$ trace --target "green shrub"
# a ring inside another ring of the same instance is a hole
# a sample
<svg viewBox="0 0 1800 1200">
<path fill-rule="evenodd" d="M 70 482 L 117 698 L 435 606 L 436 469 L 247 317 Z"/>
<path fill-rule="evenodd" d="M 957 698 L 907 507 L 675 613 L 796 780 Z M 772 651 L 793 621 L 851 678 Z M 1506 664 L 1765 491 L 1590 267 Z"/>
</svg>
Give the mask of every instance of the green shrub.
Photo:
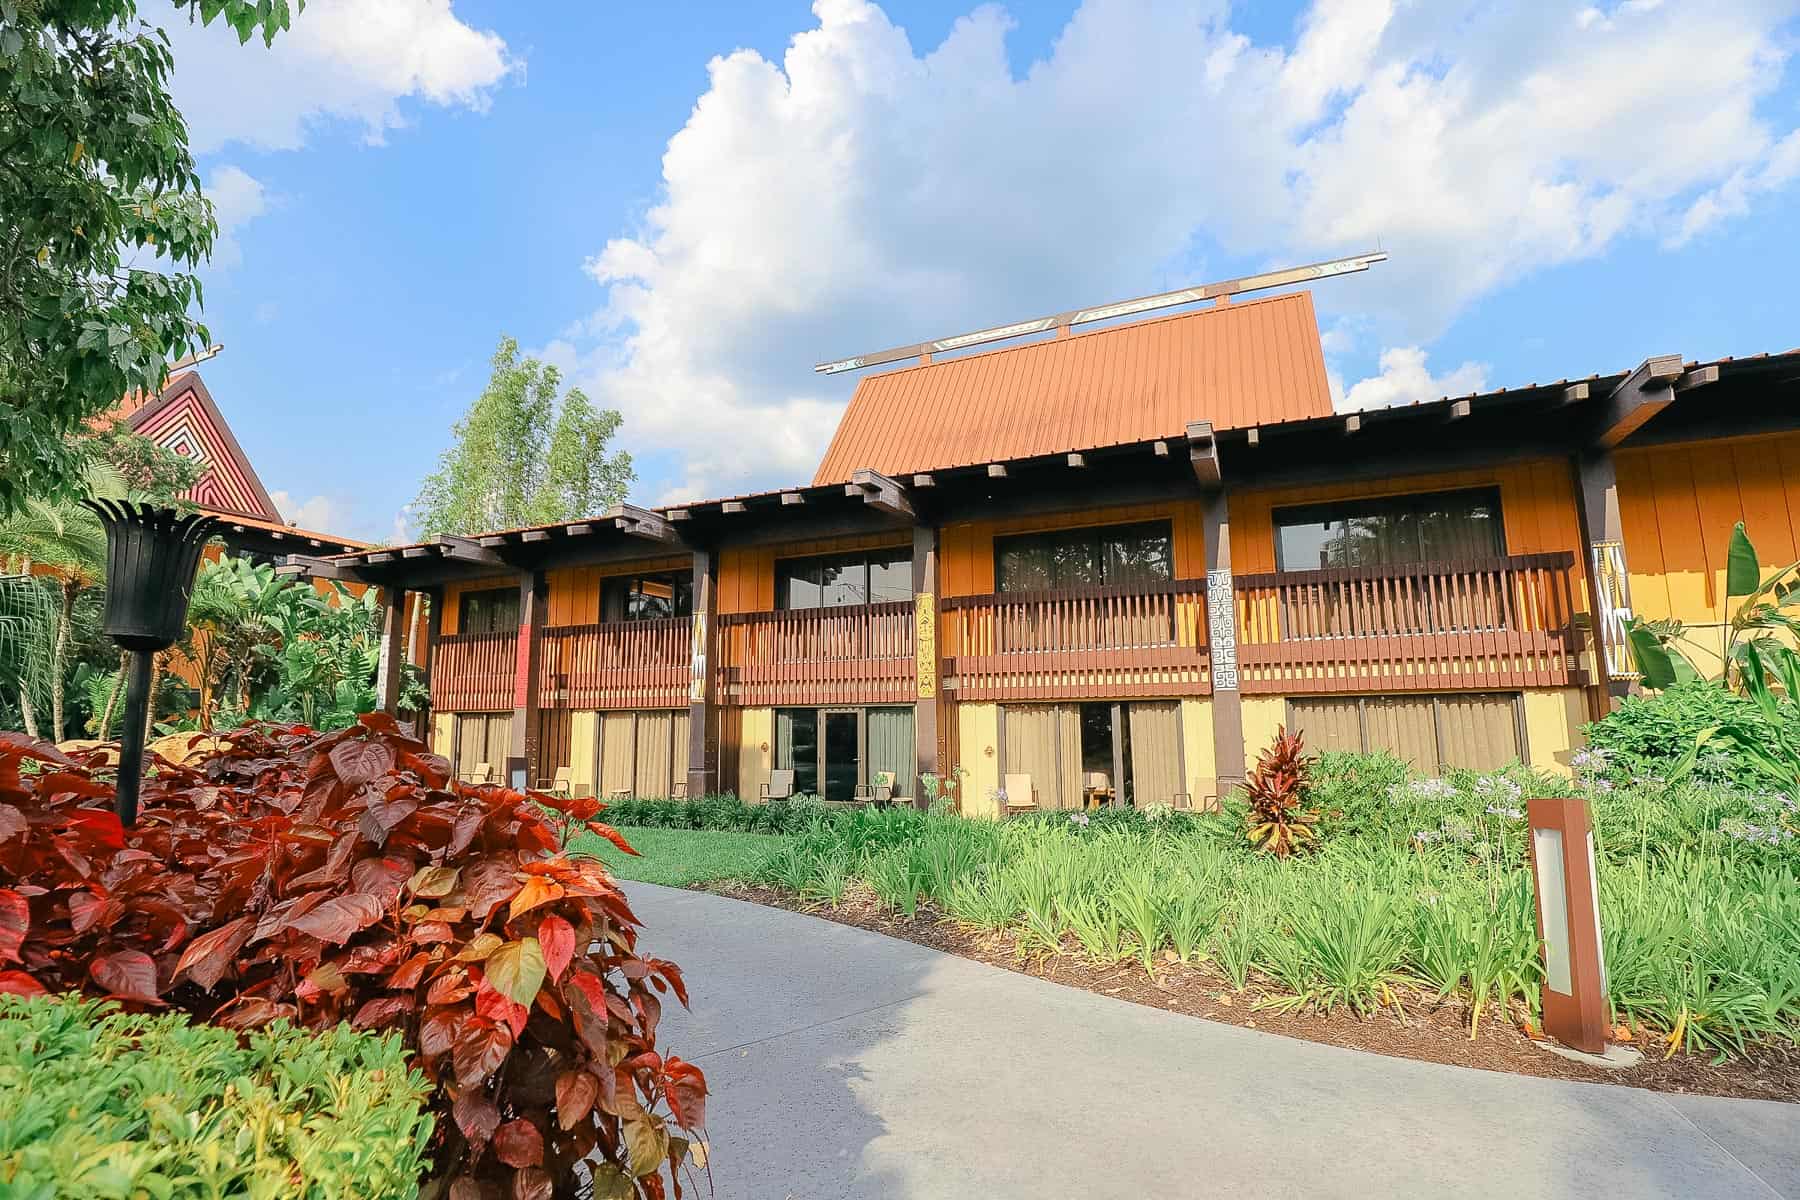
<svg viewBox="0 0 1800 1200">
<path fill-rule="evenodd" d="M 122 1013 L 114 1005 L 68 996 L 24 999 L 0 994 L 0 1194 L 44 1200 L 154 1197 L 163 1200 L 228 1196 L 366 1200 L 416 1196 L 433 1120 L 421 1109 L 430 1089 L 423 1075 L 409 1066 L 400 1038 L 355 1032 L 345 1025 L 317 1034 L 291 1029 L 282 1021 L 250 1034 L 190 1023 L 181 1015 L 147 1016 Z"/>
<path fill-rule="evenodd" d="M 1710 728 L 1731 725 L 1764 742 L 1773 742 L 1776 730 L 1756 702 L 1707 681 L 1691 681 L 1676 684 L 1661 692 L 1628 696 L 1612 714 L 1585 727 L 1589 748 L 1603 753 L 1617 778 L 1664 775 L 1680 756 L 1694 747 L 1697 736 Z M 1704 778 L 1754 781 L 1756 773 L 1750 761 L 1725 741 L 1712 744 L 1700 764 Z M 1779 706 L 1789 733 L 1800 731 L 1800 706 L 1786 701 Z"/>
</svg>

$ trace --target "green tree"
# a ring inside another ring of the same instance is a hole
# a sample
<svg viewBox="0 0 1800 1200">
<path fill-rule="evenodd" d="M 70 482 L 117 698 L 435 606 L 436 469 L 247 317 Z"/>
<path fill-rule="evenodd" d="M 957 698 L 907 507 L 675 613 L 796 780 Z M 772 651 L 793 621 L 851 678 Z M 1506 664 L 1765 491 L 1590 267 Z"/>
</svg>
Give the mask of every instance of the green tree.
<svg viewBox="0 0 1800 1200">
<path fill-rule="evenodd" d="M 415 519 L 423 537 L 559 522 L 594 515 L 621 501 L 635 476 L 629 452 L 606 453 L 622 419 L 616 410 L 596 410 L 580 389 L 572 388 L 557 402 L 561 376 L 555 367 L 520 355 L 516 340 L 503 336 L 492 359 L 493 373 L 485 389 L 454 427 L 454 444 L 440 457 L 437 471 L 425 478 L 414 504 Z"/>
<path fill-rule="evenodd" d="M 189 310 L 203 299 L 193 269 L 208 259 L 218 230 L 211 206 L 202 194 L 184 119 L 167 93 L 172 54 L 166 33 L 139 18 L 135 0 L 0 0 L 0 514 L 18 510 L 28 496 L 71 498 L 79 492 L 83 466 L 75 434 L 133 390 L 160 387 L 168 360 L 209 337 Z M 220 16 L 246 41 L 259 31 L 267 41 L 289 25 L 290 0 L 172 0 L 177 11 L 209 23 Z"/>
</svg>

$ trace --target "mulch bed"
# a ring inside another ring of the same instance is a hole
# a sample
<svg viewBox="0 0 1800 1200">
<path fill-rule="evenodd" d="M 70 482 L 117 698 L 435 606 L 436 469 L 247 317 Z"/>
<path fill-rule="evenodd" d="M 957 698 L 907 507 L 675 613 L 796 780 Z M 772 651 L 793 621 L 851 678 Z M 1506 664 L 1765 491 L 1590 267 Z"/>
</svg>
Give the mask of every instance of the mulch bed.
<svg viewBox="0 0 1800 1200">
<path fill-rule="evenodd" d="M 1794 1102 L 1800 1099 L 1800 1048 L 1773 1043 L 1756 1047 L 1750 1055 L 1714 1065 L 1711 1056 L 1680 1052 L 1666 1059 L 1662 1041 L 1635 1030 L 1645 1060 L 1633 1068 L 1609 1070 L 1566 1059 L 1537 1046 L 1511 1018 L 1485 1011 L 1476 1038 L 1470 1039 L 1467 1006 L 1458 1001 L 1435 1002 L 1430 993 L 1403 998 L 1405 1019 L 1389 1011 L 1362 1019 L 1344 1009 L 1329 1013 L 1282 1013 L 1256 1007 L 1258 999 L 1283 995 L 1252 978 L 1246 992 L 1236 993 L 1227 979 L 1208 964 L 1160 963 L 1154 981 L 1135 960 L 1106 966 L 1092 962 L 1070 941 L 1064 955 L 1020 957 L 1013 934 L 970 930 L 925 905 L 910 920 L 887 909 L 869 893 L 853 888 L 836 908 L 809 902 L 774 888 L 734 883 L 695 886 L 726 896 L 803 913 L 877 932 L 1016 972 L 1140 1004 L 1271 1033 L 1380 1054 L 1525 1075 L 1640 1087 L 1657 1091 Z"/>
</svg>

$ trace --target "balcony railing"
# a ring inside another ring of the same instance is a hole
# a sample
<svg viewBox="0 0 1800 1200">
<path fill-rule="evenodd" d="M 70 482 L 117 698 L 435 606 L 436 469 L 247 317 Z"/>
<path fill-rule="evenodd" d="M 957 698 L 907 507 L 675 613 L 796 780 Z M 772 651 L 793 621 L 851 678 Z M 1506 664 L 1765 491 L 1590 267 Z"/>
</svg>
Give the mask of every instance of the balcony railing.
<svg viewBox="0 0 1800 1200">
<path fill-rule="evenodd" d="M 681 707 L 688 702 L 691 671 L 692 617 L 680 617 L 547 628 L 543 635 L 539 671 L 540 703 L 545 708 L 597 709 Z"/>
<path fill-rule="evenodd" d="M 960 700 L 1201 695 L 1210 692 L 1203 580 L 1183 580 L 1145 586 L 1095 587 L 944 598 L 939 638 L 947 686 Z"/>
<path fill-rule="evenodd" d="M 910 703 L 915 699 L 916 671 L 913 603 L 905 601 L 864 605 L 721 615 L 717 624 L 715 653 L 719 666 L 721 701 L 738 706 Z"/>
<path fill-rule="evenodd" d="M 1574 622 L 1574 554 L 1563 552 L 1397 566 L 1336 568 L 1239 576 L 1236 581 L 1241 689 L 1247 693 L 1280 693 L 1581 685 L 1587 680 L 1581 664 L 1582 638 Z"/>
<path fill-rule="evenodd" d="M 514 631 L 496 633 L 447 635 L 440 638 L 434 650 L 430 671 L 431 705 L 435 712 L 504 711 L 514 708 L 517 636 Z"/>
</svg>

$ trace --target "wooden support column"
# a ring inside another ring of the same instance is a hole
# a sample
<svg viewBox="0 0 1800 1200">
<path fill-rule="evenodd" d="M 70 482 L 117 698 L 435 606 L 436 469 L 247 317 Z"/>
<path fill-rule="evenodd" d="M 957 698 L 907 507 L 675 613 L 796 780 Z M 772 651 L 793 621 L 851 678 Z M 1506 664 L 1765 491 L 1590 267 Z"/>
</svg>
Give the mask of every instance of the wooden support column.
<svg viewBox="0 0 1800 1200">
<path fill-rule="evenodd" d="M 442 633 L 445 590 L 441 585 L 426 589 L 423 593 L 427 604 L 426 642 L 424 655 L 419 656 L 419 665 L 424 673 L 427 690 L 427 702 L 425 710 L 420 714 L 421 727 L 416 734 L 429 742 L 434 711 L 429 700 L 431 675 Z"/>
<path fill-rule="evenodd" d="M 1586 563 L 1587 590 L 1593 626 L 1596 685 L 1611 697 L 1622 697 L 1629 692 L 1631 664 L 1623 629 L 1632 617 L 1629 578 L 1614 459 L 1611 450 L 1601 449 L 1579 454 L 1573 462 L 1580 530 Z"/>
<path fill-rule="evenodd" d="M 939 773 L 939 657 L 937 633 L 938 537 L 936 527 L 916 524 L 913 530 L 912 582 L 915 602 L 916 699 L 915 711 L 916 770 L 919 776 Z M 912 780 L 913 797 L 921 806 L 926 802 L 922 778 Z"/>
<path fill-rule="evenodd" d="M 395 586 L 382 587 L 384 622 L 379 649 L 376 687 L 380 710 L 393 716 L 397 710 L 405 658 L 406 590 Z"/>
<path fill-rule="evenodd" d="M 540 724 L 539 674 L 548 590 L 545 572 L 538 570 L 522 572 L 519 578 L 519 625 L 515 661 L 514 700 L 505 783 L 516 788 L 529 787 L 537 781 Z"/>
<path fill-rule="evenodd" d="M 1211 665 L 1213 729 L 1217 795 L 1221 799 L 1242 781 L 1245 773 L 1245 750 L 1238 673 L 1234 583 L 1231 562 L 1228 492 L 1221 488 L 1205 494 L 1204 532 L 1207 575 L 1207 606 Z"/>
<path fill-rule="evenodd" d="M 692 597 L 693 617 L 690 670 L 687 793 L 691 799 L 718 792 L 720 785 L 720 720 L 715 685 L 714 634 L 717 623 L 717 551 L 696 548 L 692 552 Z"/>
</svg>

